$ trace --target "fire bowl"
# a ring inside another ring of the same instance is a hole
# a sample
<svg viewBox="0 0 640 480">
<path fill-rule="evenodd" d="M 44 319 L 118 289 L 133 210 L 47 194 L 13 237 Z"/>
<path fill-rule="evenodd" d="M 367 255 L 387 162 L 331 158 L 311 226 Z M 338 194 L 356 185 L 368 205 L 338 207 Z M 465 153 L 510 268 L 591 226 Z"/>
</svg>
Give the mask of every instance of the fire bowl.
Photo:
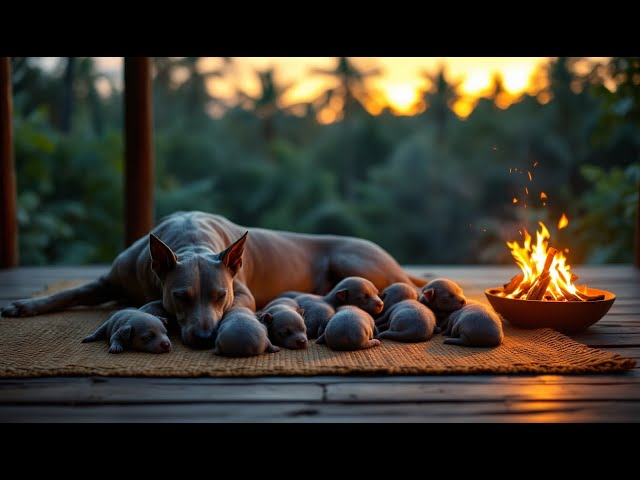
<svg viewBox="0 0 640 480">
<path fill-rule="evenodd" d="M 486 289 L 485 293 L 486 297 L 495 310 L 513 325 L 524 328 L 536 328 L 549 327 L 564 333 L 575 333 L 586 329 L 602 318 L 609 310 L 617 297 L 612 293 L 602 290 L 587 288 L 587 294 L 591 296 L 604 295 L 604 300 L 577 302 L 563 302 L 528 300 L 507 298 L 498 295 L 504 287 Z"/>
</svg>

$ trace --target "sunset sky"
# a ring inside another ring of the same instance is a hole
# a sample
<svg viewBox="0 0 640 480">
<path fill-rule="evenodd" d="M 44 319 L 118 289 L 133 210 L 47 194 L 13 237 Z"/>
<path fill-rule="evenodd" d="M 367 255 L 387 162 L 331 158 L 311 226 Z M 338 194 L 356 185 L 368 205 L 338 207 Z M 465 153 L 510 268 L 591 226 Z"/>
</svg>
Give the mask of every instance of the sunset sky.
<svg viewBox="0 0 640 480">
<path fill-rule="evenodd" d="M 461 80 L 460 92 L 467 98 L 455 108 L 457 114 L 463 117 L 469 114 L 476 99 L 489 91 L 492 76 L 496 73 L 501 73 L 506 88 L 513 98 L 530 88 L 530 77 L 538 66 L 549 61 L 549 57 L 352 57 L 353 62 L 362 69 L 379 68 L 383 70 L 382 75 L 370 79 L 370 87 L 380 92 L 378 102 L 391 106 L 397 114 L 415 114 L 412 108 L 420 90 L 428 85 L 421 75 L 423 71 L 436 72 L 441 64 L 446 67 L 450 81 Z M 336 61 L 335 57 L 235 57 L 233 70 L 224 78 L 211 78 L 208 85 L 209 92 L 223 98 L 232 99 L 237 85 L 250 94 L 260 91 L 254 70 L 275 67 L 277 81 L 286 84 L 292 82 L 296 84 L 283 96 L 283 104 L 287 105 L 312 99 L 331 86 L 333 79 L 309 73 L 312 68 L 334 68 Z M 111 73 L 121 85 L 122 57 L 95 57 L 100 70 Z M 222 60 L 218 57 L 203 57 L 199 65 L 202 72 L 220 67 Z"/>
</svg>

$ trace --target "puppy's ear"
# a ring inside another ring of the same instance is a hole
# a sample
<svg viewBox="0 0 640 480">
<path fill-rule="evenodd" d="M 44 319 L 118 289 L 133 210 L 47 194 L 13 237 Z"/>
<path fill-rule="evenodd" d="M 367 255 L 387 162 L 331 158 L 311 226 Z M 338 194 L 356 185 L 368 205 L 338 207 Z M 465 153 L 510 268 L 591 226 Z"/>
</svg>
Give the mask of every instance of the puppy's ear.
<svg viewBox="0 0 640 480">
<path fill-rule="evenodd" d="M 170 247 L 168 246 L 153 234 L 150 234 L 149 241 L 149 248 L 151 259 L 151 268 L 161 281 L 163 280 L 167 273 L 175 267 L 177 263 L 177 257 Z"/>
<path fill-rule="evenodd" d="M 124 326 L 119 328 L 118 333 L 119 338 L 121 339 L 123 343 L 128 344 L 130 341 L 131 337 L 132 329 L 131 325 L 126 325 Z"/>
<path fill-rule="evenodd" d="M 297 308 L 297 311 L 300 316 L 304 316 L 304 311 L 305 313 L 304 309 L 299 308 L 298 310 Z"/>
<path fill-rule="evenodd" d="M 346 302 L 348 297 L 348 290 L 346 289 L 341 289 L 336 292 L 336 298 L 341 302 Z"/>
<path fill-rule="evenodd" d="M 426 303 L 430 303 L 434 300 L 435 296 L 435 290 L 432 288 L 428 288 L 430 289 L 426 289 L 423 293 Z"/>
<path fill-rule="evenodd" d="M 233 275 L 235 275 L 242 265 L 242 256 L 246 240 L 249 232 L 247 231 L 242 237 L 232 244 L 219 254 L 219 257 L 223 264 L 230 270 Z"/>
<path fill-rule="evenodd" d="M 262 321 L 266 324 L 271 324 L 273 320 L 273 317 L 271 313 L 267 312 L 262 315 Z"/>
<path fill-rule="evenodd" d="M 162 322 L 165 327 L 167 327 L 169 322 L 167 318 L 166 317 L 162 317 L 158 316 L 157 318 Z"/>
</svg>

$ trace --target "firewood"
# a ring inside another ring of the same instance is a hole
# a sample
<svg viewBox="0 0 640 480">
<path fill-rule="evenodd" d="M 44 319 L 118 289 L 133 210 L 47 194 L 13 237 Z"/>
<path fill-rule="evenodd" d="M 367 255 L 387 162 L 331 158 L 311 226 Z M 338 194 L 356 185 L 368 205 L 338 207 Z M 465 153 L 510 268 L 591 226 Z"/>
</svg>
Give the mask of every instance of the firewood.
<svg viewBox="0 0 640 480">
<path fill-rule="evenodd" d="M 586 301 L 595 301 L 604 300 L 604 294 L 596 295 L 592 296 L 583 293 L 578 290 L 577 291 L 577 295 L 582 299 Z"/>
<path fill-rule="evenodd" d="M 558 252 L 558 250 L 552 247 L 550 248 L 549 248 L 543 269 L 541 273 L 548 272 L 551 267 L 553 260 Z"/>
<path fill-rule="evenodd" d="M 541 274 L 536 282 L 532 288 L 531 288 L 526 297 L 526 300 L 541 300 L 546 292 L 547 289 L 551 281 L 551 276 L 548 269 Z"/>
<path fill-rule="evenodd" d="M 558 284 L 558 286 L 561 291 L 563 295 L 567 300 L 568 301 L 583 301 L 583 299 L 578 296 L 571 293 L 562 286 L 563 285 Z"/>
<path fill-rule="evenodd" d="M 522 296 L 527 294 L 531 286 L 531 282 L 524 282 L 520 287 L 520 291 L 514 295 L 515 300 L 516 299 L 523 297 Z"/>
<path fill-rule="evenodd" d="M 524 274 L 520 274 L 515 276 L 514 276 L 509 283 L 504 285 L 504 288 L 503 293 L 506 295 L 513 293 L 523 280 L 524 278 Z"/>
</svg>

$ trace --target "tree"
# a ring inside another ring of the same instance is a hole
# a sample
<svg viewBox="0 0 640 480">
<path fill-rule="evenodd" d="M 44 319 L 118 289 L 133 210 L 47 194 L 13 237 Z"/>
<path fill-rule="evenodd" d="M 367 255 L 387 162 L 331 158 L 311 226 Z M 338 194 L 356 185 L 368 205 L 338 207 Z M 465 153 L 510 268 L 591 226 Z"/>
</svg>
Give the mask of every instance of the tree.
<svg viewBox="0 0 640 480">
<path fill-rule="evenodd" d="M 454 104 L 459 100 L 460 96 L 458 90 L 462 80 L 451 81 L 447 79 L 446 70 L 443 64 L 435 73 L 424 71 L 420 74 L 428 82 L 428 86 L 422 91 L 422 101 L 426 104 L 427 110 L 422 114 L 426 118 L 433 118 L 436 125 L 436 137 L 439 145 L 444 144 L 447 125 L 452 117 L 452 109 Z"/>
</svg>

